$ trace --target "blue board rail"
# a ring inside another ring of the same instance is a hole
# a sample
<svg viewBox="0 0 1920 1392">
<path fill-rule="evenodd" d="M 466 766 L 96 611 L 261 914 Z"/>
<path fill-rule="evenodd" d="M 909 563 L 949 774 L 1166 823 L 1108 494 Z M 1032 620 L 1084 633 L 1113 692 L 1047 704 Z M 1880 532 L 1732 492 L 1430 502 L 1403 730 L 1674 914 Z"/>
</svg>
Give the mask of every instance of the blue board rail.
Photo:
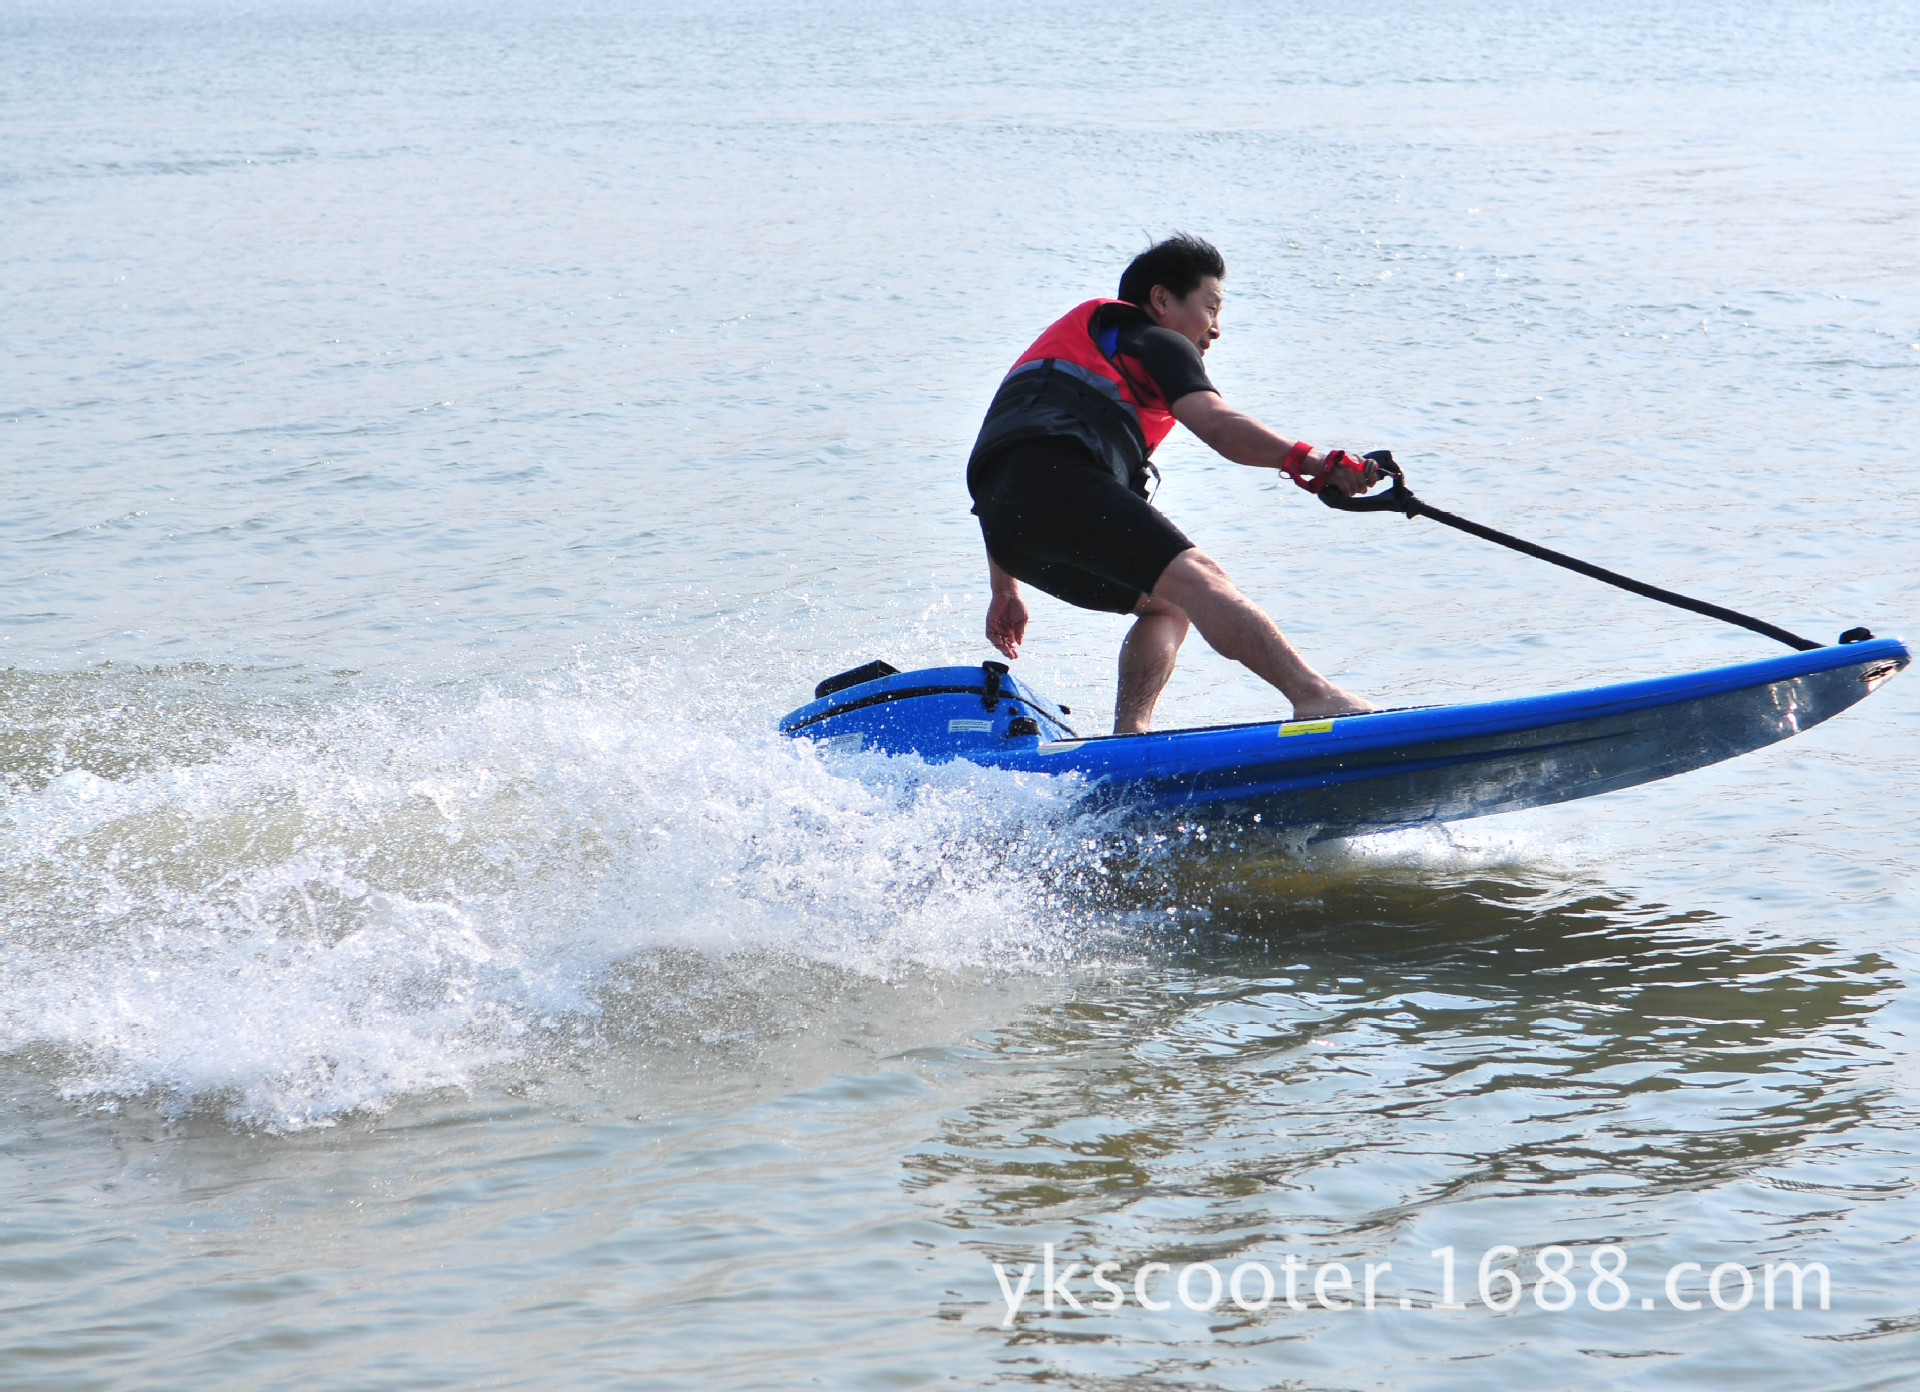
<svg viewBox="0 0 1920 1392">
<path fill-rule="evenodd" d="M 1078 737 L 1068 725 L 1069 714 L 993 664 L 890 673 L 840 688 L 785 716 L 780 728 L 793 735 L 855 748 L 1079 778 L 1098 804 L 1305 830 L 1311 839 L 1376 832 L 1554 803 L 1628 787 L 1708 765 L 1795 735 L 1849 708 L 1910 662 L 1909 650 L 1897 639 L 1872 639 L 1696 672 L 1514 699 L 1397 710 L 1319 720 L 1251 723 L 1120 736 Z"/>
</svg>

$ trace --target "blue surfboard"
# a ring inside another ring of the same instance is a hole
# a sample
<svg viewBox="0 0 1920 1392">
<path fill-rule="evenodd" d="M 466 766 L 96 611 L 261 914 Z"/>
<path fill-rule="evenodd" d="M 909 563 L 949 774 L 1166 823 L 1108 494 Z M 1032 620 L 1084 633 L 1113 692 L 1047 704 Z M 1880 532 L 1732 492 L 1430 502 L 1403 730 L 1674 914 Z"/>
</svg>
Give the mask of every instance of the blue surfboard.
<svg viewBox="0 0 1920 1392">
<path fill-rule="evenodd" d="M 1098 805 L 1305 831 L 1310 839 L 1360 835 L 1572 800 L 1649 782 L 1727 759 L 1800 733 L 1854 705 L 1910 662 L 1909 650 L 1896 639 L 1871 639 L 1693 673 L 1514 699 L 1396 710 L 1316 720 L 1255 723 L 1115 736 L 1081 737 L 1070 727 L 1070 712 L 1032 691 L 998 663 L 903 672 L 877 662 L 821 682 L 814 699 L 780 721 L 784 733 L 832 745 L 1054 775 L 1076 775 Z"/>
</svg>

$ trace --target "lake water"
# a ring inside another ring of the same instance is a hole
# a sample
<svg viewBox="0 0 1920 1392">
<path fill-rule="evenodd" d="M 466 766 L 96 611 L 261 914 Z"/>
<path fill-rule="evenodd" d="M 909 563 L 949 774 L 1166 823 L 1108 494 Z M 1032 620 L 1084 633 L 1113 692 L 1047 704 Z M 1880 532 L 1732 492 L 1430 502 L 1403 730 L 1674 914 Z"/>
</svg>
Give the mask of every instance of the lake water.
<svg viewBox="0 0 1920 1392">
<path fill-rule="evenodd" d="M 1229 257 L 1228 309 L 1209 367 L 1229 400 L 1318 443 L 1392 448 L 1434 504 L 1813 635 L 1915 632 L 1920 501 L 1920 10 L 1864 4 L 982 6 L 10 1 L 0 13 L 0 1215 L 0 1379 L 9 1388 L 1486 1388 L 1901 1388 L 1920 1364 L 1920 793 L 1913 676 L 1802 739 L 1685 778 L 1584 803 L 1332 847 L 1126 842 L 1042 782 L 821 758 L 771 733 L 821 676 L 878 656 L 902 667 L 981 660 L 986 577 L 961 465 L 994 382 L 1037 330 L 1173 228 L 1209 235 Z M 1519 694 L 1768 656 L 1772 645 L 1414 521 L 1336 515 L 1179 437 L 1162 449 L 1162 503 L 1335 679 L 1385 705 Z M 1084 713 L 1106 709 L 1121 621 L 1038 600 L 1021 676 Z M 1168 725 L 1273 717 L 1277 698 L 1193 642 L 1160 710 Z"/>
</svg>

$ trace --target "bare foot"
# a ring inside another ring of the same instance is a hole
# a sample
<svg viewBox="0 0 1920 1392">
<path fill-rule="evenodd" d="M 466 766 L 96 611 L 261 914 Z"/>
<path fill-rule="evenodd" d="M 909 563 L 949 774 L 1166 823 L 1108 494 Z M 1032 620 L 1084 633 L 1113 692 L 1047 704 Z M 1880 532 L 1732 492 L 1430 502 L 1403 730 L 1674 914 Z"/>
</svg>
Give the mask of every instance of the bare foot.
<svg viewBox="0 0 1920 1392">
<path fill-rule="evenodd" d="M 1293 715 L 1296 720 L 1366 713 L 1376 709 L 1371 703 L 1329 683 L 1325 683 L 1322 690 L 1309 697 L 1294 702 Z"/>
</svg>

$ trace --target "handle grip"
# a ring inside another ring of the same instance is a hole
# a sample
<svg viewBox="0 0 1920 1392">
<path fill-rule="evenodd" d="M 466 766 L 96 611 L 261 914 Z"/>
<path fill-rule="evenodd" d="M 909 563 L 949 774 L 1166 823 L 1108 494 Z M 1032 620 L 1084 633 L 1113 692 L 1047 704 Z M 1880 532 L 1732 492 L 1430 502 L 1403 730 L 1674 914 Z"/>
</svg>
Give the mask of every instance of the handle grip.
<svg viewBox="0 0 1920 1392">
<path fill-rule="evenodd" d="M 1363 457 L 1378 466 L 1381 473 L 1393 481 L 1389 492 L 1372 496 L 1351 497 L 1329 484 L 1318 495 L 1323 503 L 1337 510 L 1352 512 L 1397 511 L 1411 518 L 1420 511 L 1422 505 L 1406 486 L 1404 472 L 1387 449 L 1368 452 Z"/>
</svg>

